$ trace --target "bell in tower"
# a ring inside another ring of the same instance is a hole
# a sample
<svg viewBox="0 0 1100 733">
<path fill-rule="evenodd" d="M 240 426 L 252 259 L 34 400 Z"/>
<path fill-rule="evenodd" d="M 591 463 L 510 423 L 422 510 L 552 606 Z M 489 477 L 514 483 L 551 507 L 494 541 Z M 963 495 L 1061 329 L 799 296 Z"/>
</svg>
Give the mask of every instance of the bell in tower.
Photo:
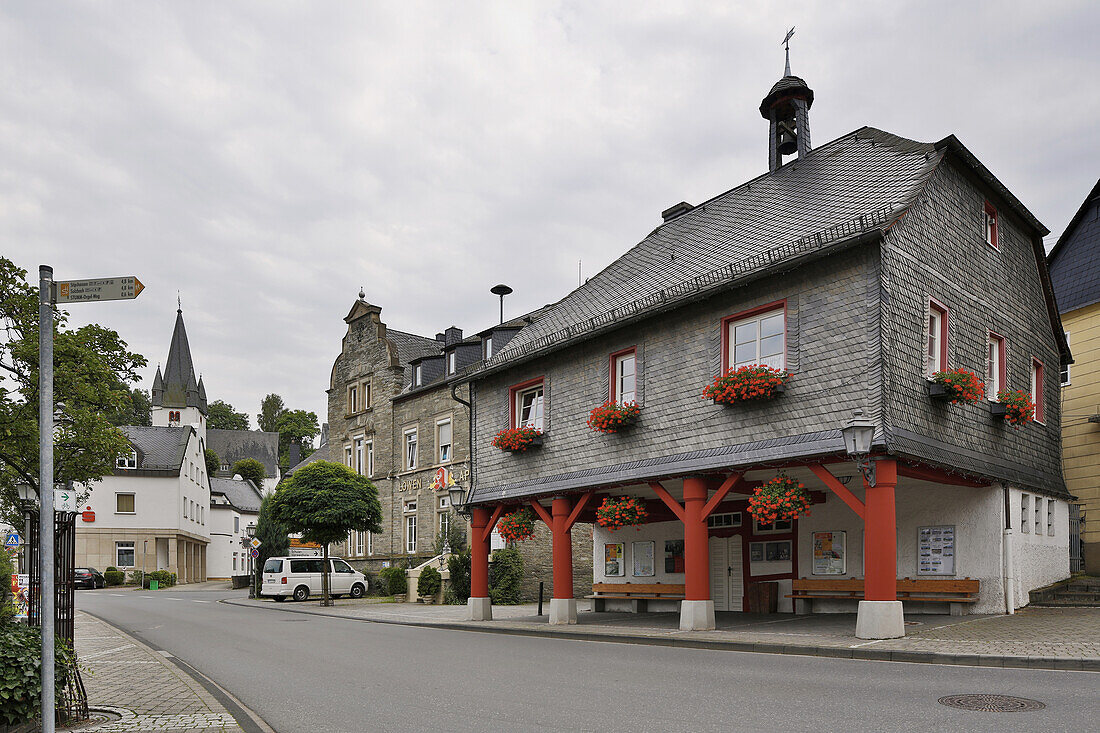
<svg viewBox="0 0 1100 733">
<path fill-rule="evenodd" d="M 785 74 L 771 89 L 760 105 L 760 114 L 770 122 L 769 141 L 769 171 L 776 171 L 783 163 L 783 157 L 797 153 L 800 158 L 808 153 L 811 147 L 808 115 L 814 96 L 813 92 L 801 78 L 792 75 L 789 60 L 789 41 L 795 32 L 793 27 L 787 34 L 783 42 L 786 48 Z"/>
</svg>

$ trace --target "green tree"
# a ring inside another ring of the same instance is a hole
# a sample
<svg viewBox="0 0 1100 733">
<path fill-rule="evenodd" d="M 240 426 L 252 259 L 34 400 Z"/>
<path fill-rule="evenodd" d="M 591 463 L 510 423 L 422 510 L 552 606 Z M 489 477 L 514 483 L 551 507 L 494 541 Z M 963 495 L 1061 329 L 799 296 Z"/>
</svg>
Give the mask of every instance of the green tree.
<svg viewBox="0 0 1100 733">
<path fill-rule="evenodd" d="M 267 495 L 262 498 L 260 511 L 256 523 L 255 537 L 260 540 L 261 544 L 258 549 L 259 555 L 256 561 L 257 578 L 267 560 L 272 557 L 288 556 L 290 545 L 288 529 L 271 518 L 271 505 L 274 495 Z"/>
<path fill-rule="evenodd" d="M 323 596 L 322 605 L 332 605 L 329 593 L 328 561 L 329 543 L 344 541 L 350 531 L 382 532 L 382 512 L 376 489 L 369 479 L 340 464 L 326 461 L 315 461 L 295 471 L 275 493 L 271 508 L 272 519 L 284 525 L 290 532 L 301 533 L 302 541 L 319 543 L 323 546 L 325 562 L 322 583 Z"/>
<path fill-rule="evenodd" d="M 302 458 L 307 457 L 312 451 L 312 440 L 320 431 L 316 413 L 302 410 L 288 410 L 283 413 L 278 420 L 277 429 L 280 434 L 279 445 L 280 463 L 285 464 L 288 459 L 290 443 L 296 440 L 302 448 Z"/>
<path fill-rule="evenodd" d="M 220 467 L 220 459 L 216 452 L 209 448 L 205 448 L 205 456 L 206 472 L 208 477 L 212 477 L 216 474 Z"/>
<path fill-rule="evenodd" d="M 249 458 L 239 460 L 234 463 L 229 471 L 231 475 L 240 475 L 242 478 L 250 480 L 255 484 L 258 489 L 262 489 L 266 471 L 262 463 L 254 459 Z"/>
<path fill-rule="evenodd" d="M 132 451 L 125 435 L 105 418 L 123 410 L 131 396 L 131 384 L 139 380 L 138 370 L 146 365 L 145 357 L 128 351 L 126 344 L 115 331 L 93 323 L 74 330 L 67 328 L 67 313 L 55 309 L 54 356 L 54 398 L 62 415 L 55 427 L 54 474 L 57 483 L 74 481 L 88 486 L 113 471 L 117 458 Z M 26 272 L 7 259 L 0 256 L 0 377 L 0 519 L 20 527 L 17 484 L 28 483 L 37 491 L 39 483 L 38 392 L 38 291 L 26 281 Z"/>
<path fill-rule="evenodd" d="M 236 412 L 230 404 L 220 400 L 216 400 L 208 405 L 207 419 L 209 428 L 213 429 L 236 430 L 249 430 L 249 418 L 246 413 Z"/>
<path fill-rule="evenodd" d="M 122 409 L 109 416 L 108 421 L 117 426 L 151 426 L 151 399 L 148 391 L 134 387 L 130 392 L 128 401 Z"/>
<path fill-rule="evenodd" d="M 261 431 L 272 432 L 277 432 L 280 419 L 286 410 L 283 400 L 278 394 L 271 393 L 264 397 L 261 403 L 261 410 L 257 416 L 257 423 Z"/>
</svg>

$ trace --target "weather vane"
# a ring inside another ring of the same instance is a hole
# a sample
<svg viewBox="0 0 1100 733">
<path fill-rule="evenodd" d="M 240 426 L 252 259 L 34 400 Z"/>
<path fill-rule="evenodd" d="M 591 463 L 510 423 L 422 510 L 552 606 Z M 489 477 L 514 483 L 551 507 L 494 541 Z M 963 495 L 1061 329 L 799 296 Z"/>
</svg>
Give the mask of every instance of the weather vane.
<svg viewBox="0 0 1100 733">
<path fill-rule="evenodd" d="M 785 63 L 785 76 L 791 76 L 791 73 L 789 59 L 789 42 L 795 32 L 795 27 L 792 27 L 786 34 L 782 43 L 785 47 L 786 60 Z"/>
<path fill-rule="evenodd" d="M 180 292 L 181 291 L 177 290 L 177 301 L 178 311 L 182 311 Z"/>
</svg>

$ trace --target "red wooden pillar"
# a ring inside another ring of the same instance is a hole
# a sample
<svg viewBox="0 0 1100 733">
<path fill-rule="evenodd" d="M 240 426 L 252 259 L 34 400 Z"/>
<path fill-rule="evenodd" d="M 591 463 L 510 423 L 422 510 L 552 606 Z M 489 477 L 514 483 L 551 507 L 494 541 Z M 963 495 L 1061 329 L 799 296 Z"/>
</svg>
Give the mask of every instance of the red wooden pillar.
<svg viewBox="0 0 1100 733">
<path fill-rule="evenodd" d="M 698 477 L 690 477 L 683 480 L 685 556 L 685 596 L 688 601 L 711 601 L 709 578 L 709 540 L 705 514 L 703 510 L 709 495 L 706 480 Z"/>
<path fill-rule="evenodd" d="M 865 598 L 869 601 L 897 601 L 896 589 L 897 585 L 895 491 L 897 483 L 897 473 L 896 460 L 882 459 L 876 462 L 876 484 L 873 488 L 865 483 Z"/>
<path fill-rule="evenodd" d="M 471 534 L 470 538 L 471 550 L 471 592 L 468 602 L 471 621 L 492 620 L 491 601 L 489 595 L 489 558 L 490 536 L 503 510 L 503 506 L 498 506 L 491 515 L 487 507 L 471 507 Z"/>
<path fill-rule="evenodd" d="M 594 492 L 588 492 L 575 502 L 568 496 L 553 497 L 550 514 L 538 501 L 531 499 L 530 504 L 545 524 L 552 530 L 552 541 L 553 584 L 549 618 L 550 624 L 577 624 L 577 614 L 576 601 L 573 594 L 573 571 L 571 537 L 571 529 L 577 518 L 592 497 Z"/>
<path fill-rule="evenodd" d="M 552 499 L 552 529 L 553 599 L 573 599 L 573 566 L 571 540 L 571 526 L 568 521 L 572 508 L 572 503 L 568 497 L 559 496 Z"/>
</svg>

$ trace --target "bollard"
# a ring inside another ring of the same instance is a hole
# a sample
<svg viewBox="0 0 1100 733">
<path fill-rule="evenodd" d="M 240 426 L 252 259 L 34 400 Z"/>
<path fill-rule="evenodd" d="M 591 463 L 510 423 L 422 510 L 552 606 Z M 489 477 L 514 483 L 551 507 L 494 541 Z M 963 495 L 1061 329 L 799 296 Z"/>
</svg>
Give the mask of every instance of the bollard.
<svg viewBox="0 0 1100 733">
<path fill-rule="evenodd" d="M 539 584 L 538 617 L 539 616 L 543 615 L 543 607 L 544 585 L 544 581 L 540 581 Z"/>
</svg>

